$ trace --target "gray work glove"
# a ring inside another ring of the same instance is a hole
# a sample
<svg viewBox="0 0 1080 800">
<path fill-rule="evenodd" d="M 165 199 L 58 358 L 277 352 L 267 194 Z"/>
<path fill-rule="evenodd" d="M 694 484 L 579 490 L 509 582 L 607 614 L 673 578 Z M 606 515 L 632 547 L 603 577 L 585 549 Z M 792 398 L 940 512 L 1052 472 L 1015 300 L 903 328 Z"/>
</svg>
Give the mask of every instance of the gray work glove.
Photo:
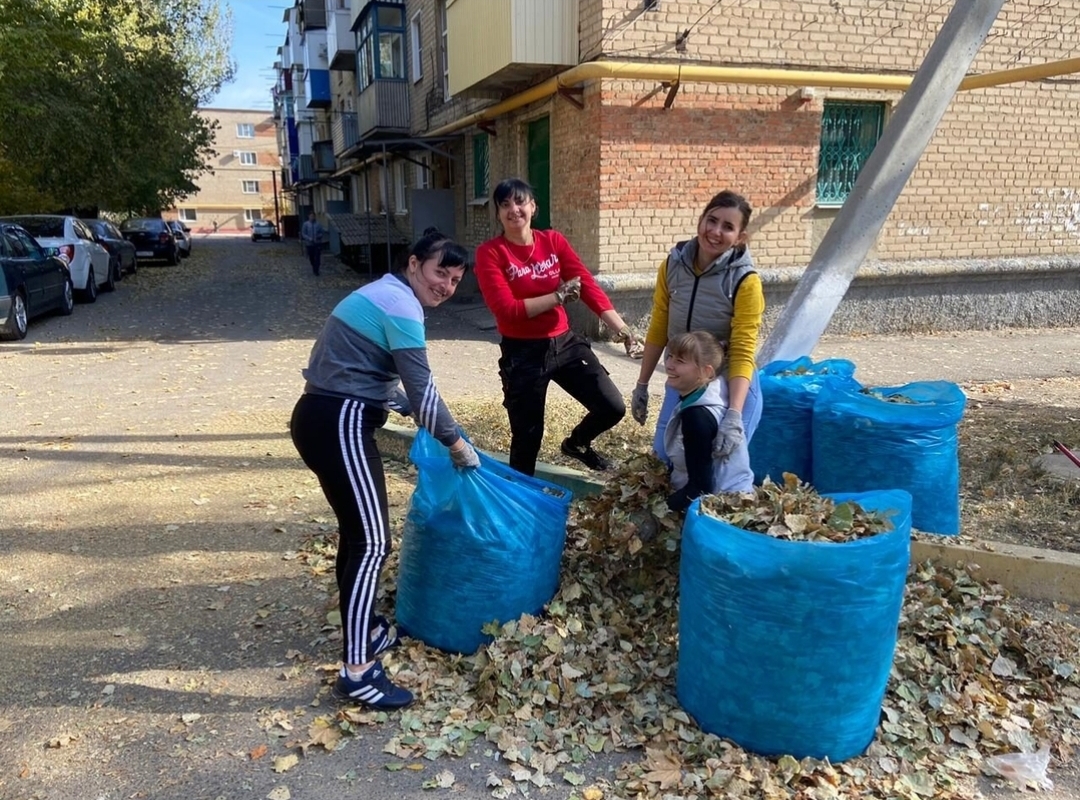
<svg viewBox="0 0 1080 800">
<path fill-rule="evenodd" d="M 461 439 L 460 442 L 461 446 L 457 449 L 450 448 L 450 455 L 453 465 L 458 468 L 467 469 L 474 469 L 480 467 L 480 461 L 477 452 L 468 441 Z"/>
<path fill-rule="evenodd" d="M 644 425 L 647 419 L 649 395 L 647 384 L 638 383 L 633 390 L 631 398 L 631 412 L 633 419 L 641 425 Z"/>
<path fill-rule="evenodd" d="M 559 304 L 561 305 L 578 300 L 581 293 L 581 281 L 580 277 L 574 277 L 567 281 L 562 281 L 554 294 Z"/>
<path fill-rule="evenodd" d="M 411 405 L 406 394 L 402 391 L 399 388 L 387 402 L 388 408 L 393 411 L 407 417 L 412 415 Z"/>
<path fill-rule="evenodd" d="M 717 436 L 714 445 L 713 452 L 714 456 L 722 458 L 726 457 L 745 442 L 745 435 L 741 411 L 729 408 L 719 423 Z"/>
</svg>

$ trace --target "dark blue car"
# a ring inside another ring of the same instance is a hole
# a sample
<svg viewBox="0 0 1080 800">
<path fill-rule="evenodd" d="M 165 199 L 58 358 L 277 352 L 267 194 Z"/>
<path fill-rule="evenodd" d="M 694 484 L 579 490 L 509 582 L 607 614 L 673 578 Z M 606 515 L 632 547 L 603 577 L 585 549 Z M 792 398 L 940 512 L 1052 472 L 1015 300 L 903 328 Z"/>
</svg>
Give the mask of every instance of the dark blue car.
<svg viewBox="0 0 1080 800">
<path fill-rule="evenodd" d="M 26 337 L 29 319 L 54 309 L 63 315 L 70 315 L 74 308 L 74 290 L 67 266 L 61 259 L 50 254 L 38 244 L 36 240 L 20 226 L 12 223 L 0 222 L 0 340 L 20 340 Z"/>
</svg>

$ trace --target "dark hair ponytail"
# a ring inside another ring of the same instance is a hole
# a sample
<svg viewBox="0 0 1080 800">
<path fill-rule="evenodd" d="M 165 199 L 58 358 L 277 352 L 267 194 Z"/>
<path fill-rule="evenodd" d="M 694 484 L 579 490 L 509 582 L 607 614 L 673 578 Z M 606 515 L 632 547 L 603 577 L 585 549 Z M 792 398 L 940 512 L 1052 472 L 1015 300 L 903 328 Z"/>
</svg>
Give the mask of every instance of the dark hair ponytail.
<svg viewBox="0 0 1080 800">
<path fill-rule="evenodd" d="M 443 234 L 435 227 L 428 227 L 424 231 L 422 236 L 413 246 L 409 253 L 409 258 L 414 257 L 421 263 L 438 256 L 438 267 L 462 267 L 467 270 L 470 262 L 469 254 L 465 247 L 455 242 Z"/>
</svg>

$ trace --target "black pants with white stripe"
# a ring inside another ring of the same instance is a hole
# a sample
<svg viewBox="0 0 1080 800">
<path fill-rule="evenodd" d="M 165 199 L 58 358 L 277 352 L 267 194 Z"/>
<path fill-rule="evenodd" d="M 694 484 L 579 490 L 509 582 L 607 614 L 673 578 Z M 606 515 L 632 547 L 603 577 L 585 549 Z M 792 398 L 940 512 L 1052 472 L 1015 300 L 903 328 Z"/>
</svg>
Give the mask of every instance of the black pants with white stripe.
<svg viewBox="0 0 1080 800">
<path fill-rule="evenodd" d="M 336 570 L 343 635 L 343 659 L 345 664 L 363 664 L 369 661 L 370 630 L 377 594 L 378 580 L 390 548 L 388 504 L 383 466 L 373 433 L 387 421 L 387 410 L 358 401 L 304 393 L 295 406 L 290 423 L 292 440 L 304 462 L 318 478 L 324 494 L 338 519 L 339 535 Z"/>
</svg>

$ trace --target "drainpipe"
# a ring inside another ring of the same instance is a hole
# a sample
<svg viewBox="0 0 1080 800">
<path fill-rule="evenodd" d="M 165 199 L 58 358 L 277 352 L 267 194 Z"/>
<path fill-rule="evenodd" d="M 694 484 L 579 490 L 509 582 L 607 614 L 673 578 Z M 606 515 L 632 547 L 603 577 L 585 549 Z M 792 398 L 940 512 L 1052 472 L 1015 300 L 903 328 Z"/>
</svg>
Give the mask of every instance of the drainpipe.
<svg viewBox="0 0 1080 800">
<path fill-rule="evenodd" d="M 763 68 L 747 68 L 612 61 L 594 61 L 577 65 L 535 86 L 505 100 L 427 132 L 426 136 L 441 136 L 479 123 L 493 120 L 505 114 L 556 94 L 559 89 L 572 87 L 585 81 L 605 78 L 665 82 L 726 83 L 740 85 L 765 85 L 906 91 L 912 83 L 913 76 Z M 1038 65 L 969 76 L 960 83 L 959 90 L 976 89 L 1023 81 L 1038 80 L 1053 76 L 1080 72 L 1080 57 Z"/>
</svg>

